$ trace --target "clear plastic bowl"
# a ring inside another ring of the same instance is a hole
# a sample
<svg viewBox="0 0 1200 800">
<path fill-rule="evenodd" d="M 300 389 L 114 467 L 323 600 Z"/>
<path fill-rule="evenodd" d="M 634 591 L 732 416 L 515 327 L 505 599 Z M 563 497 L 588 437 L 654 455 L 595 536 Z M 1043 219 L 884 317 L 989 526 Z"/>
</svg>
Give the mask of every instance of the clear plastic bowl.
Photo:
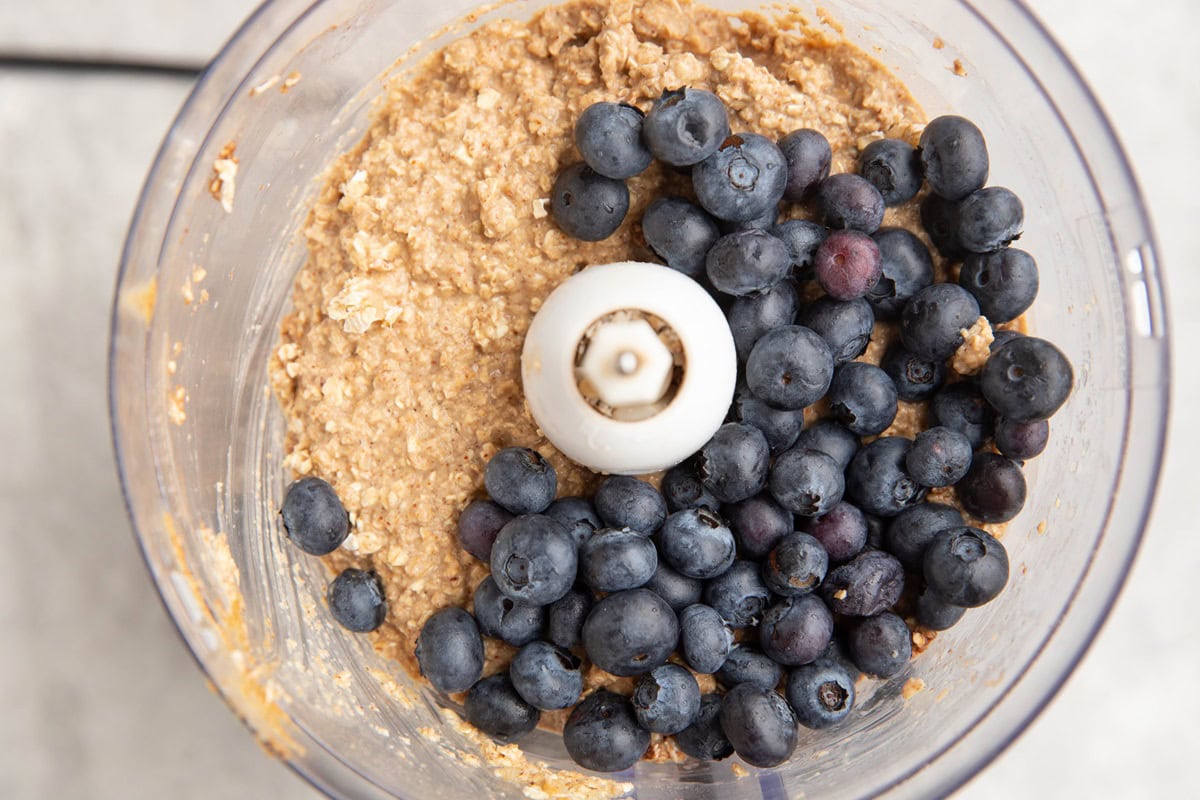
<svg viewBox="0 0 1200 800">
<path fill-rule="evenodd" d="M 205 673 L 254 732 L 317 787 L 338 797 L 520 797 L 521 789 L 460 755 L 476 750 L 440 720 L 437 699 L 373 652 L 366 638 L 345 635 L 322 615 L 323 566 L 284 544 L 275 526 L 282 487 L 281 414 L 266 384 L 267 365 L 304 251 L 301 226 L 326 164 L 360 138 L 382 75 L 412 46 L 406 65 L 456 34 L 428 37 L 472 10 L 472 0 L 271 0 L 256 12 L 205 73 L 168 134 L 148 179 L 124 251 L 113 314 L 110 390 L 114 439 L 130 515 L 163 600 Z M 1090 643 L 1122 584 L 1145 524 L 1159 469 L 1167 415 L 1168 347 L 1156 250 L 1145 210 L 1124 155 L 1085 84 L 1030 13 L 1015 0 L 993 0 L 983 9 L 963 0 L 930 0 L 917 5 L 901 0 L 822 0 L 868 53 L 874 45 L 931 115 L 952 111 L 974 118 L 989 135 L 994 178 L 1020 193 L 1028 210 L 1027 246 L 1042 264 L 1042 290 L 1031 321 L 1038 334 L 1059 344 L 1077 367 L 1077 390 L 1054 422 L 1050 449 L 1028 467 L 1030 497 L 1008 536 L 1014 579 L 998 601 L 970 614 L 893 680 L 872 685 L 847 724 L 830 733 L 802 732 L 798 754 L 784 767 L 737 777 L 727 766 L 638 765 L 631 775 L 640 798 L 926 796 L 950 792 L 986 764 L 1045 706 Z M 208 195 L 213 162 L 228 141 L 236 141 L 240 166 L 232 215 Z M 526 748 L 552 766 L 571 767 L 557 737 L 538 733 Z M 501 15 L 529 16 L 541 3 L 494 7 L 464 23 L 467 29 Z M 302 78 L 287 94 L 251 88 L 295 73 Z M 910 677 L 927 687 L 906 701 L 900 691 Z M 405 690 L 388 695 L 378 675 L 390 675 Z M 948 66 L 960 57 L 968 76 L 959 78 Z M 729 0 L 721 8 L 754 7 Z"/>
</svg>

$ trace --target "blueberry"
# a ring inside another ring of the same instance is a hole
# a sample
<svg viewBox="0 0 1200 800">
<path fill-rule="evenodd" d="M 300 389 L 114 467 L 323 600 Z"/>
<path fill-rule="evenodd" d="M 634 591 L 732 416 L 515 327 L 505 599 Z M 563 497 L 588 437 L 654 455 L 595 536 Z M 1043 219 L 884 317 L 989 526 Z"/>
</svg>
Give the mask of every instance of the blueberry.
<svg viewBox="0 0 1200 800">
<path fill-rule="evenodd" d="M 895 557 L 885 552 L 872 550 L 864 552 L 851 561 L 831 571 L 821 587 L 833 611 L 840 614 L 865 617 L 875 615 L 892 607 L 900 599 L 905 583 L 904 568 Z"/>
<path fill-rule="evenodd" d="M 790 270 L 790 258 L 786 247 L 783 242 L 764 230 L 753 229 L 728 234 L 720 238 L 709 251 L 706 258 L 706 273 L 711 283 L 716 289 L 729 295 L 740 296 L 767 290 L 785 278 Z"/>
<path fill-rule="evenodd" d="M 813 518 L 805 518 L 801 520 L 801 528 L 819 542 L 826 552 L 829 562 L 838 563 L 846 561 L 854 557 L 866 546 L 868 533 L 868 522 L 862 511 L 852 504 L 843 501 L 835 505 L 826 514 Z"/>
<path fill-rule="evenodd" d="M 997 329 L 993 329 L 993 341 L 989 348 L 990 352 L 994 352 L 1009 341 L 1025 336 L 1021 332 L 1013 330 Z"/>
<path fill-rule="evenodd" d="M 628 528 L 648 536 L 658 530 L 667 516 L 667 504 L 660 492 L 647 482 L 628 476 L 617 476 L 606 477 L 596 490 L 593 501 L 597 513 L 608 526 L 616 528 Z"/>
<path fill-rule="evenodd" d="M 608 238 L 618 229 L 628 211 L 630 200 L 628 188 L 624 182 L 602 176 L 583 163 L 576 163 L 565 168 L 558 175 L 551 190 L 550 211 L 556 223 L 565 233 L 580 240 L 593 242 Z"/>
<path fill-rule="evenodd" d="M 870 143 L 859 155 L 859 174 L 880 191 L 886 205 L 893 206 L 902 204 L 914 198 L 922 186 L 921 160 L 915 148 L 905 141 L 896 139 L 882 139 Z"/>
<path fill-rule="evenodd" d="M 1039 287 L 1039 275 L 1036 261 L 1027 252 L 1014 248 L 1005 248 L 996 252 L 970 255 L 965 260 L 959 275 L 958 283 L 969 291 L 977 300 L 982 314 L 994 325 L 1015 319 L 1027 310 L 1035 300 Z"/>
<path fill-rule="evenodd" d="M 644 114 L 632 105 L 610 102 L 597 102 L 585 109 L 577 119 L 574 132 L 576 145 L 585 162 L 597 173 L 608 178 L 621 180 L 633 177 L 646 169 L 652 161 L 652 156 L 642 139 Z"/>
<path fill-rule="evenodd" d="M 676 734 L 693 724 L 699 716 L 701 701 L 700 689 L 694 676 L 685 669 L 675 664 L 665 664 L 639 677 L 634 687 L 631 699 L 635 715 L 640 725 L 648 731 L 665 735 Z"/>
<path fill-rule="evenodd" d="M 936 195 L 951 201 L 962 199 L 985 185 L 989 170 L 989 159 L 985 140 L 979 128 L 966 119 L 956 116 L 941 116 L 929 122 L 920 137 L 919 152 L 926 181 Z"/>
<path fill-rule="evenodd" d="M 716 512 L 721 505 L 703 485 L 697 474 L 694 461 L 688 460 L 671 468 L 665 473 L 661 483 L 661 492 L 665 499 L 669 511 L 677 511 L 689 508 L 697 508 L 704 507 Z"/>
<path fill-rule="evenodd" d="M 349 534 L 349 520 L 347 512 L 330 484 L 320 478 L 309 476 L 295 481 L 288 488 L 280 511 L 287 537 L 305 553 L 319 556 L 328 554 L 337 549 Z"/>
<path fill-rule="evenodd" d="M 819 596 L 809 595 L 783 598 L 764 613 L 759 629 L 759 642 L 764 653 L 773 660 L 785 666 L 793 666 L 811 662 L 826 651 L 832 638 L 834 624 L 832 613 Z"/>
<path fill-rule="evenodd" d="M 777 409 L 758 399 L 746 388 L 735 395 L 732 410 L 734 419 L 739 422 L 759 429 L 764 435 L 771 453 L 775 454 L 792 447 L 803 428 L 804 418 L 804 409 L 788 410 Z"/>
<path fill-rule="evenodd" d="M 642 219 L 643 235 L 650 248 L 670 267 L 691 277 L 699 279 L 704 273 L 707 253 L 720 236 L 716 222 L 701 208 L 680 197 L 669 196 L 656 199 L 647 207 Z"/>
<path fill-rule="evenodd" d="M 879 190 L 862 176 L 848 173 L 833 175 L 821 181 L 817 188 L 817 199 L 827 226 L 833 229 L 848 229 L 870 234 L 875 232 L 883 222 L 885 207 L 884 199 Z"/>
<path fill-rule="evenodd" d="M 565 595 L 575 581 L 578 564 L 576 544 L 566 528 L 551 518 L 540 515 L 523 515 L 517 517 L 502 528 L 493 547 L 491 562 L 492 575 L 501 591 L 510 598 L 533 605 L 547 605 Z"/>
<path fill-rule="evenodd" d="M 935 247 L 943 257 L 952 261 L 962 260 L 968 254 L 958 238 L 958 204 L 940 197 L 935 194 L 930 194 L 921 202 L 920 215 L 922 226 L 928 234 Z"/>
<path fill-rule="evenodd" d="M 1049 423 L 1045 420 L 1037 420 L 1025 422 L 1018 422 L 1003 417 L 996 420 L 994 435 L 995 444 L 1000 453 L 1013 459 L 1024 460 L 1034 458 L 1043 452 L 1048 442 L 1049 432 Z"/>
<path fill-rule="evenodd" d="M 484 563 L 489 563 L 492 547 L 499 530 L 514 518 L 512 514 L 493 502 L 486 500 L 472 500 L 460 515 L 457 530 L 459 544 L 465 551 Z"/>
<path fill-rule="evenodd" d="M 702 483 L 715 498 L 723 503 L 738 502 L 756 494 L 765 486 L 769 462 L 769 448 L 763 433 L 755 427 L 739 423 L 725 423 L 713 436 L 700 451 L 697 461 L 697 471 Z"/>
<path fill-rule="evenodd" d="M 574 524 L 582 522 L 587 524 L 593 530 L 605 527 L 590 500 L 581 496 L 568 496 L 556 499 L 546 510 L 544 514 L 570 528 Z"/>
<path fill-rule="evenodd" d="M 972 462 L 972 444 L 965 434 L 944 427 L 937 426 L 928 429 L 917 435 L 906 459 L 906 471 L 922 485 L 929 487 L 951 486 L 965 476 Z"/>
<path fill-rule="evenodd" d="M 575 590 L 571 590 L 561 598 L 550 605 L 547 612 L 546 640 L 562 648 L 573 648 L 582 644 L 582 626 L 593 605 L 591 594 Z"/>
<path fill-rule="evenodd" d="M 709 91 L 686 88 L 665 91 L 654 103 L 643 124 L 643 135 L 652 155 L 666 164 L 679 167 L 696 164 L 713 154 L 730 133 L 727 111 L 719 98 Z"/>
<path fill-rule="evenodd" d="M 692 181 L 700 205 L 719 219 L 735 222 L 751 220 L 776 207 L 782 198 L 787 177 L 787 163 L 783 154 L 775 143 L 763 136 L 751 133 L 740 133 L 727 137 L 715 151 L 693 168 Z"/>
<path fill-rule="evenodd" d="M 912 653 L 911 634 L 903 620 L 894 613 L 886 612 L 862 620 L 852 627 L 847 640 L 849 655 L 855 666 L 863 672 L 878 678 L 887 678 L 899 673 L 911 659 Z"/>
<path fill-rule="evenodd" d="M 662 557 L 668 564 L 685 576 L 702 580 L 714 577 L 724 572 L 733 563 L 735 555 L 735 542 L 732 532 L 718 516 L 706 509 L 690 509 L 671 514 L 663 525 L 659 541 Z"/>
<path fill-rule="evenodd" d="M 722 234 L 726 234 L 750 230 L 758 230 L 769 231 L 775 224 L 779 216 L 779 207 L 773 206 L 758 216 L 748 220 L 739 221 L 717 220 L 718 228 Z"/>
<path fill-rule="evenodd" d="M 885 535 L 886 531 L 889 526 L 889 521 L 876 515 L 863 513 L 867 523 L 867 543 L 864 549 L 885 549 Z"/>
<path fill-rule="evenodd" d="M 484 653 L 483 642 L 475 619 L 462 608 L 451 606 L 434 613 L 424 624 L 416 642 L 415 654 L 422 675 L 439 691 L 450 693 L 465 691 L 475 684 L 482 674 L 484 663 Z"/>
<path fill-rule="evenodd" d="M 530 705 L 541 710 L 556 710 L 570 707 L 578 701 L 583 689 L 583 677 L 580 668 L 580 660 L 567 651 L 544 641 L 533 641 L 522 647 L 512 659 L 509 669 L 510 679 L 517 692 Z"/>
<path fill-rule="evenodd" d="M 771 234 L 783 241 L 788 250 L 793 268 L 800 270 L 812 267 L 816 251 L 829 232 L 824 226 L 807 220 L 791 219 L 778 223 L 770 229 Z"/>
<path fill-rule="evenodd" d="M 845 303 L 825 295 L 801 310 L 798 318 L 799 324 L 812 330 L 824 338 L 832 353 L 836 364 L 842 364 L 853 360 L 864 352 L 869 344 L 875 321 L 874 313 L 870 304 L 862 297 Z"/>
<path fill-rule="evenodd" d="M 741 557 L 749 559 L 759 559 L 767 555 L 777 542 L 794 529 L 792 513 L 781 506 L 766 492 L 725 506 L 723 512 L 729 526 L 734 535 Z"/>
<path fill-rule="evenodd" d="M 936 503 L 920 503 L 904 510 L 892 520 L 885 533 L 885 547 L 907 568 L 914 571 L 920 571 L 926 549 L 935 536 L 943 530 L 964 525 L 961 513 L 953 507 Z"/>
<path fill-rule="evenodd" d="M 764 290 L 735 298 L 730 305 L 726 315 L 739 361 L 744 362 L 754 345 L 761 336 L 773 328 L 792 324 L 796 317 L 798 302 L 795 288 L 790 281 L 783 280 Z"/>
<path fill-rule="evenodd" d="M 789 672 L 785 688 L 786 697 L 800 725 L 813 729 L 823 729 L 839 723 L 847 717 L 853 707 L 855 699 L 855 676 L 842 664 L 835 660 L 823 658 L 809 664 L 799 666 Z"/>
<path fill-rule="evenodd" d="M 782 596 L 799 596 L 813 592 L 824 578 L 829 564 L 829 557 L 821 543 L 815 537 L 803 532 L 793 532 L 779 542 L 762 565 L 764 582 L 773 593 Z"/>
<path fill-rule="evenodd" d="M 872 237 L 880 251 L 881 273 L 877 282 L 867 290 L 866 298 L 878 317 L 886 319 L 895 319 L 899 317 L 907 301 L 921 290 L 933 283 L 934 277 L 932 258 L 926 245 L 906 228 L 881 228 Z"/>
<path fill-rule="evenodd" d="M 589 500 L 581 497 L 563 497 L 554 501 L 545 512 L 545 515 L 557 521 L 566 527 L 577 546 L 581 545 L 598 529 L 604 527 L 603 523 Z"/>
<path fill-rule="evenodd" d="M 898 408 L 897 388 L 885 371 L 873 365 L 861 362 L 851 362 L 841 366 L 836 370 L 827 396 L 832 417 L 853 433 L 864 436 L 880 434 L 891 425 L 896 416 Z"/>
<path fill-rule="evenodd" d="M 737 644 L 732 650 L 717 674 L 718 681 L 727 689 L 746 683 L 765 689 L 775 689 L 785 675 L 781 665 L 756 648 L 746 644 Z"/>
<path fill-rule="evenodd" d="M 368 632 L 377 629 L 386 618 L 387 605 L 382 585 L 374 572 L 347 567 L 330 584 L 327 591 L 327 600 L 332 616 L 343 627 L 354 632 Z"/>
<path fill-rule="evenodd" d="M 970 527 L 961 527 L 941 531 L 929 545 L 924 558 L 923 568 L 928 587 L 948 603 L 969 608 L 981 606 L 998 596 L 1007 582 L 1009 571 L 1009 560 L 1003 544 L 982 530 Z"/>
<path fill-rule="evenodd" d="M 747 360 L 745 373 L 748 385 L 756 397 L 778 408 L 795 410 L 811 405 L 824 396 L 829 387 L 834 368 L 833 355 L 824 339 L 810 329 L 795 325 L 780 326 L 763 335 L 753 347 Z"/>
<path fill-rule="evenodd" d="M 843 472 L 836 461 L 823 451 L 794 448 L 778 456 L 770 471 L 769 488 L 772 495 L 781 506 L 801 516 L 817 516 L 826 513 L 842 499 L 845 487 Z"/>
<path fill-rule="evenodd" d="M 1023 207 L 1019 198 L 1011 191 L 1002 187 L 987 187 L 973 193 L 960 202 L 958 210 L 958 240 L 967 251 L 978 254 L 989 253 L 1007 246 L 1021 235 L 1023 227 Z"/>
<path fill-rule="evenodd" d="M 786 761 L 795 750 L 797 741 L 796 719 L 785 699 L 775 691 L 762 689 L 749 684 L 741 684 L 728 692 L 722 702 L 720 718 L 722 728 L 737 754 L 747 763 L 757 767 L 774 767 Z"/>
<path fill-rule="evenodd" d="M 993 351 L 982 373 L 981 386 L 983 395 L 1001 416 L 1020 422 L 1049 418 L 1064 404 L 1073 387 L 1073 371 L 1070 363 L 1062 352 L 1052 344 L 1039 338 L 1024 336 L 1012 340 Z"/>
<path fill-rule="evenodd" d="M 860 443 L 858 437 L 836 422 L 829 420 L 822 420 L 801 432 L 797 439 L 795 448 L 819 450 L 831 456 L 837 462 L 840 469 L 845 470 L 858 450 Z"/>
<path fill-rule="evenodd" d="M 1019 464 L 1008 458 L 992 453 L 982 452 L 976 455 L 969 471 L 956 486 L 957 497 L 967 512 L 981 521 L 991 523 L 1007 522 L 1016 516 L 1023 507 L 1026 497 L 1026 483 Z"/>
<path fill-rule="evenodd" d="M 687 577 L 679 573 L 660 560 L 658 568 L 645 587 L 662 598 L 677 612 L 700 601 L 702 596 L 703 586 L 701 581 Z"/>
<path fill-rule="evenodd" d="M 499 451 L 489 461 L 484 472 L 484 485 L 491 499 L 499 505 L 514 514 L 539 514 L 548 508 L 555 496 L 557 489 L 557 479 L 554 467 L 537 452 L 527 448 L 510 447 Z"/>
<path fill-rule="evenodd" d="M 737 560 L 728 570 L 705 584 L 703 598 L 706 604 L 713 607 L 732 628 L 743 628 L 757 624 L 770 600 L 770 592 L 762 580 L 758 564 L 750 561 Z"/>
<path fill-rule="evenodd" d="M 905 348 L 919 357 L 931 360 L 944 360 L 950 358 L 963 343 L 962 331 L 971 327 L 978 319 L 980 315 L 978 304 L 970 293 L 956 284 L 938 283 L 921 290 L 906 304 L 901 316 L 901 338 Z"/>
<path fill-rule="evenodd" d="M 836 299 L 846 301 L 866 296 L 882 275 L 882 257 L 879 247 L 869 235 L 856 230 L 838 230 L 829 234 L 819 246 L 814 256 L 814 272 L 817 282 L 828 295 Z"/>
<path fill-rule="evenodd" d="M 493 578 L 489 575 L 480 582 L 473 595 L 473 610 L 480 630 L 484 635 L 500 639 L 515 646 L 521 646 L 539 637 L 545 624 L 546 614 L 544 607 L 516 601 L 506 596 L 500 591 Z"/>
<path fill-rule="evenodd" d="M 722 697 L 717 694 L 706 694 L 701 697 L 700 709 L 695 722 L 676 735 L 676 743 L 682 752 L 700 761 L 713 761 L 725 759 L 732 755 L 734 751 L 732 746 L 722 730 L 720 716 Z"/>
<path fill-rule="evenodd" d="M 965 435 L 974 449 L 981 447 L 993 431 L 995 414 L 983 397 L 976 383 L 964 381 L 946 387 L 936 394 L 930 406 L 931 425 L 945 427 Z"/>
<path fill-rule="evenodd" d="M 740 387 L 736 393 L 730 413 L 733 419 L 752 426 L 762 431 L 768 443 L 771 455 L 775 456 L 784 451 L 793 448 L 804 431 L 805 409 L 785 410 L 776 408 L 755 397 L 749 389 L 739 381 Z"/>
<path fill-rule="evenodd" d="M 831 146 L 825 136 L 813 129 L 800 129 L 789 133 L 779 140 L 778 145 L 785 158 L 787 165 L 787 178 L 784 197 L 788 202 L 799 202 L 824 179 L 829 176 L 832 158 Z"/>
<path fill-rule="evenodd" d="M 590 588 L 598 592 L 614 592 L 637 588 L 647 583 L 653 575 L 658 565 L 657 549 L 649 538 L 629 529 L 603 529 L 586 541 L 579 551 L 579 573 Z"/>
<path fill-rule="evenodd" d="M 664 663 L 675 648 L 678 640 L 679 630 L 676 614 L 662 598 L 646 589 L 640 588 L 609 595 L 597 603 L 584 623 L 583 640 L 588 657 L 600 668 L 619 676 L 630 676 L 647 672 Z"/>
<path fill-rule="evenodd" d="M 515 739 L 533 730 L 539 721 L 540 713 L 517 693 L 508 675 L 501 673 L 478 681 L 469 691 L 464 702 L 464 715 L 467 721 L 481 731 L 505 741 Z"/>
<path fill-rule="evenodd" d="M 626 697 L 601 688 L 589 694 L 570 714 L 563 728 L 563 742 L 571 758 L 585 768 L 600 772 L 616 772 L 630 768 L 642 758 L 649 746 L 651 734 L 639 725 L 632 704 Z"/>
<path fill-rule="evenodd" d="M 699 674 L 711 674 L 717 672 L 725 661 L 734 643 L 733 632 L 718 612 L 709 606 L 701 604 L 694 604 L 684 609 L 680 614 L 680 647 L 684 659 L 690 668 Z"/>
<path fill-rule="evenodd" d="M 923 499 L 926 490 L 907 473 L 905 463 L 911 443 L 903 437 L 882 437 L 860 448 L 846 471 L 846 498 L 859 506 L 864 512 L 882 517 L 893 517 L 908 506 Z"/>
<path fill-rule="evenodd" d="M 958 623 L 967 611 L 964 607 L 955 605 L 948 602 L 931 589 L 927 588 L 918 596 L 915 615 L 917 623 L 921 626 L 930 630 L 939 631 L 946 630 Z"/>
<path fill-rule="evenodd" d="M 879 366 L 893 379 L 899 399 L 911 402 L 918 402 L 927 399 L 941 388 L 945 381 L 946 369 L 943 361 L 925 359 L 914 355 L 899 345 L 893 345 L 886 353 Z"/>
</svg>

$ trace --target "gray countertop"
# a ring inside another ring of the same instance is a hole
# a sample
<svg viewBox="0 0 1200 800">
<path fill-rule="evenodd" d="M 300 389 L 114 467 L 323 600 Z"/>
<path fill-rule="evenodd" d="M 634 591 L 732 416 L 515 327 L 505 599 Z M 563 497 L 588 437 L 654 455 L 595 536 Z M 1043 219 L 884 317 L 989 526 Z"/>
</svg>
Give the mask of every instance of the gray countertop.
<svg viewBox="0 0 1200 800">
<path fill-rule="evenodd" d="M 315 793 L 279 763 L 265 756 L 206 684 L 170 624 L 142 565 L 119 496 L 107 431 L 105 363 L 109 304 L 120 246 L 138 190 L 160 139 L 189 88 L 188 79 L 0 67 L 0 384 L 0 516 L 6 532 L 0 578 L 0 798 L 309 798 Z M 956 796 L 971 800 L 1010 797 L 1182 797 L 1194 793 L 1200 694 L 1195 687 L 1200 654 L 1200 581 L 1193 575 L 1200 561 L 1193 451 L 1200 451 L 1200 430 L 1190 417 L 1200 400 L 1200 374 L 1185 355 L 1177 359 L 1172 444 L 1153 522 L 1129 584 L 1099 639 L 1060 695 L 1022 738 Z M 1200 5 L 1191 0 L 1036 0 L 1036 11 L 1080 66 L 1113 118 L 1148 195 L 1167 265 L 1176 346 L 1200 335 L 1200 316 L 1188 307 L 1200 299 L 1200 201 L 1195 184 L 1200 173 L 1200 85 L 1195 78 L 1194 35 L 1200 27 Z M 0 0 L 0 53 L 120 55 L 199 63 L 209 58 L 255 4 L 249 0 L 41 0 Z"/>
</svg>

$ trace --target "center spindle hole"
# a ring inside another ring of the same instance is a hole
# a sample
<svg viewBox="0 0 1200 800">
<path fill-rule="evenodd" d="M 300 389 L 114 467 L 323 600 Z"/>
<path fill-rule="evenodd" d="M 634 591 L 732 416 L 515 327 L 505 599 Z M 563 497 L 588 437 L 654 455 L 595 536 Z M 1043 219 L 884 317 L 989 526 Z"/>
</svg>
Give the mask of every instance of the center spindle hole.
<svg viewBox="0 0 1200 800">
<path fill-rule="evenodd" d="M 616 369 L 619 374 L 628 376 L 634 374 L 637 370 L 639 366 L 640 360 L 636 353 L 629 351 L 623 351 L 617 356 L 616 363 Z"/>
</svg>

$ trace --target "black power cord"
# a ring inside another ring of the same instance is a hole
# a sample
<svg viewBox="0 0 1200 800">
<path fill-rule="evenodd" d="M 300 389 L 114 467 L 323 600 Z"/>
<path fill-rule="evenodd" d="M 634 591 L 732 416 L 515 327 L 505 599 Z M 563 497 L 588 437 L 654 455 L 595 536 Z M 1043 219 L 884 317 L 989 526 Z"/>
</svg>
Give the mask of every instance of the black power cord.
<svg viewBox="0 0 1200 800">
<path fill-rule="evenodd" d="M 97 55 L 47 54 L 25 54 L 0 51 L 0 71 L 99 73 L 173 77 L 195 80 L 203 70 L 205 65 L 196 63 Z"/>
</svg>

